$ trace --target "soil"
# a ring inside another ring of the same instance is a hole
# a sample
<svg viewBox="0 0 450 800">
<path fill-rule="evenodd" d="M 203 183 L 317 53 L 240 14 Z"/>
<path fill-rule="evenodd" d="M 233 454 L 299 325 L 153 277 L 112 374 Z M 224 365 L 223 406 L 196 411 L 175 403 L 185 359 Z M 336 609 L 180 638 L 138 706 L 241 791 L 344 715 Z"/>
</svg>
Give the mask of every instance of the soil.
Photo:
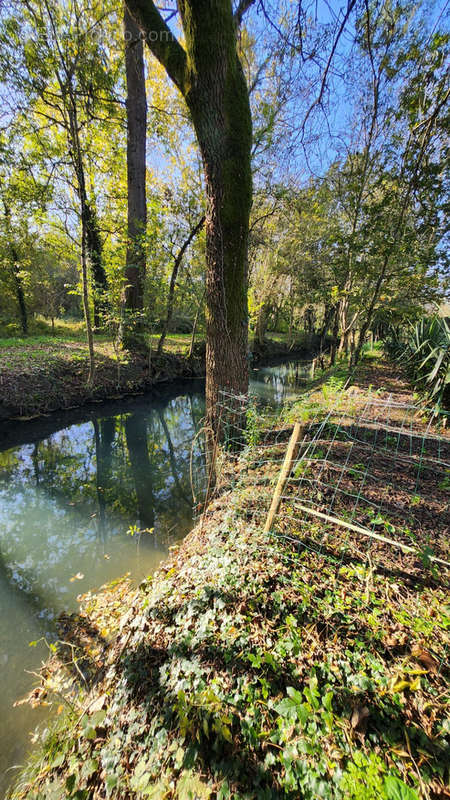
<svg viewBox="0 0 450 800">
<path fill-rule="evenodd" d="M 26 420 L 56 411 L 69 409 L 143 393 L 177 380 L 203 377 L 205 369 L 205 343 L 198 343 L 191 359 L 179 353 L 166 352 L 159 356 L 153 352 L 150 359 L 138 355 L 122 354 L 119 363 L 111 346 L 99 345 L 96 352 L 96 369 L 93 387 L 87 386 L 88 364 L 85 346 L 77 342 L 53 342 L 50 338 L 48 342 L 19 347 L 3 348 L 0 352 L 0 422 L 10 420 Z M 251 365 L 275 362 L 277 358 L 306 358 L 311 354 L 303 349 L 290 349 L 283 343 L 267 342 L 266 346 L 251 357 Z"/>
</svg>

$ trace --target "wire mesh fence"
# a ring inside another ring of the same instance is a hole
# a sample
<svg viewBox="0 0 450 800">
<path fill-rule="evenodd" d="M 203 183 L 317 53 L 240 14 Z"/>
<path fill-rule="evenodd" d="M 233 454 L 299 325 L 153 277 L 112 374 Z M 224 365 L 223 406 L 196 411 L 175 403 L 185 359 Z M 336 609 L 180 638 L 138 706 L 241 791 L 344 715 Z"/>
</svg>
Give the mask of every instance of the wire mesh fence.
<svg viewBox="0 0 450 800">
<path fill-rule="evenodd" d="M 384 570 L 418 578 L 430 575 L 439 580 L 447 579 L 450 562 L 448 534 L 450 525 L 450 437 L 436 427 L 420 407 L 397 402 L 391 397 L 338 394 L 327 408 L 306 395 L 296 409 L 294 421 L 282 413 L 276 418 L 258 405 L 255 398 L 221 392 L 218 409 L 219 435 L 214 444 L 214 490 L 216 494 L 233 487 L 234 503 L 250 524 L 265 529 L 269 537 L 279 537 L 290 543 L 292 550 L 305 549 L 341 565 L 354 558 Z M 211 497 L 212 480 L 205 491 L 208 469 L 200 477 L 204 484 L 198 495 Z"/>
</svg>

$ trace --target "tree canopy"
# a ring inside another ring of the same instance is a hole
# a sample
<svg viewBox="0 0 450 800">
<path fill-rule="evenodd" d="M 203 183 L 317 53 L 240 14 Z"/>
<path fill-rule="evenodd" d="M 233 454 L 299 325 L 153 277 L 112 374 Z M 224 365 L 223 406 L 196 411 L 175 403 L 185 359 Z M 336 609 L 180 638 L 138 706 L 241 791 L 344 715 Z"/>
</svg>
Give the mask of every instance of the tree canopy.
<svg viewBox="0 0 450 800">
<path fill-rule="evenodd" d="M 263 346 L 268 329 L 284 332 L 293 345 L 302 330 L 331 345 L 331 358 L 348 351 L 354 365 L 368 336 L 416 319 L 442 302 L 448 289 L 446 190 L 448 186 L 448 73 L 445 60 L 449 39 L 442 3 L 350 0 L 332 9 L 325 3 L 220 0 L 207 7 L 187 0 L 158 9 L 151 0 L 131 0 L 125 5 L 74 0 L 7 0 L 0 11 L 2 117 L 0 121 L 0 270 L 2 328 L 26 332 L 33 317 L 84 316 L 91 352 L 90 380 L 94 380 L 94 336 L 105 330 L 125 347 L 146 352 L 153 333 L 161 333 L 160 353 L 168 330 L 206 332 L 207 392 L 211 409 L 221 387 L 246 391 L 248 347 Z"/>
</svg>

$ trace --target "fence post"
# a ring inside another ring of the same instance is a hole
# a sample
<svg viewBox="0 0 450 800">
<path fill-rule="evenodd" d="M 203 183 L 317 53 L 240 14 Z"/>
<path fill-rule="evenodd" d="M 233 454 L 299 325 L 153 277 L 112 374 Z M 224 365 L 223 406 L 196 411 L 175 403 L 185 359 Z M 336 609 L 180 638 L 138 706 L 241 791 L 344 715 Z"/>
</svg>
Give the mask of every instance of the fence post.
<svg viewBox="0 0 450 800">
<path fill-rule="evenodd" d="M 303 429 L 299 422 L 296 422 L 289 442 L 282 468 L 278 480 L 266 521 L 264 531 L 266 534 L 270 531 L 274 518 L 277 512 L 285 485 L 288 479 L 296 456 L 297 444 Z"/>
</svg>

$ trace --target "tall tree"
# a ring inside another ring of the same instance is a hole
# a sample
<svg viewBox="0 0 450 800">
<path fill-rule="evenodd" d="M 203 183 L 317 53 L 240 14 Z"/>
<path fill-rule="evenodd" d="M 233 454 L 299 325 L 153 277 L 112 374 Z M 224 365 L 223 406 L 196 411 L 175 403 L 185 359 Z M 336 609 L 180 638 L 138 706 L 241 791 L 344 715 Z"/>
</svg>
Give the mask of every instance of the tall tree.
<svg viewBox="0 0 450 800">
<path fill-rule="evenodd" d="M 35 235 L 31 233 L 33 216 L 45 208 L 45 196 L 49 199 L 50 193 L 45 184 L 41 183 L 36 173 L 33 157 L 25 158 L 23 151 L 23 138 L 20 124 L 17 118 L 10 118 L 7 135 L 0 131 L 0 263 L 6 267 L 2 272 L 2 295 L 8 289 L 13 292 L 19 312 L 21 328 L 24 335 L 28 334 L 28 316 L 25 275 L 29 277 L 29 269 L 25 269 L 25 262 L 29 263 L 29 259 L 34 243 Z"/>
<path fill-rule="evenodd" d="M 13 279 L 15 292 L 19 308 L 22 332 L 25 336 L 28 332 L 28 317 L 23 282 L 20 270 L 20 261 L 18 253 L 11 228 L 11 211 L 4 198 L 3 198 L 4 222 L 4 226 L 9 243 L 10 271 Z"/>
<path fill-rule="evenodd" d="M 244 393 L 248 385 L 248 362 L 247 261 L 249 218 L 252 199 L 251 155 L 252 129 L 248 90 L 237 50 L 237 30 L 243 11 L 251 2 L 241 4 L 234 17 L 230 0 L 180 0 L 179 7 L 186 48 L 181 46 L 160 14 L 152 0 L 127 0 L 127 8 L 145 34 L 148 46 L 184 97 L 192 119 L 203 161 L 207 199 L 206 224 L 206 289 L 207 311 L 206 396 L 209 421 L 217 428 L 217 400 L 221 387 Z"/>
<path fill-rule="evenodd" d="M 126 7 L 124 11 L 125 61 L 127 96 L 126 102 L 127 124 L 127 237 L 125 280 L 125 309 L 130 319 L 126 320 L 123 339 L 125 345 L 134 349 L 142 347 L 142 342 L 139 334 L 142 326 L 140 321 L 132 318 L 143 310 L 143 290 L 146 265 L 146 251 L 145 238 L 147 219 L 146 196 L 146 145 L 147 111 L 144 58 L 142 33 Z"/>
<path fill-rule="evenodd" d="M 89 128 L 97 122 L 101 108 L 108 106 L 112 77 L 104 67 L 100 47 L 91 32 L 100 25 L 100 21 L 92 16 L 90 9 L 71 1 L 64 9 L 54 0 L 43 3 L 30 0 L 23 4 L 23 26 L 18 25 L 17 16 L 6 19 L 1 30 L 2 52 L 0 63 L 0 74 L 5 73 L 16 92 L 16 104 L 28 119 L 30 142 L 36 151 L 41 151 L 43 162 L 54 161 L 50 168 L 50 176 L 64 164 L 70 165 L 70 184 L 76 195 L 86 257 L 90 270 L 95 325 L 100 326 L 107 301 L 107 278 L 102 255 L 102 244 L 96 208 L 94 185 L 89 180 Z"/>
</svg>

